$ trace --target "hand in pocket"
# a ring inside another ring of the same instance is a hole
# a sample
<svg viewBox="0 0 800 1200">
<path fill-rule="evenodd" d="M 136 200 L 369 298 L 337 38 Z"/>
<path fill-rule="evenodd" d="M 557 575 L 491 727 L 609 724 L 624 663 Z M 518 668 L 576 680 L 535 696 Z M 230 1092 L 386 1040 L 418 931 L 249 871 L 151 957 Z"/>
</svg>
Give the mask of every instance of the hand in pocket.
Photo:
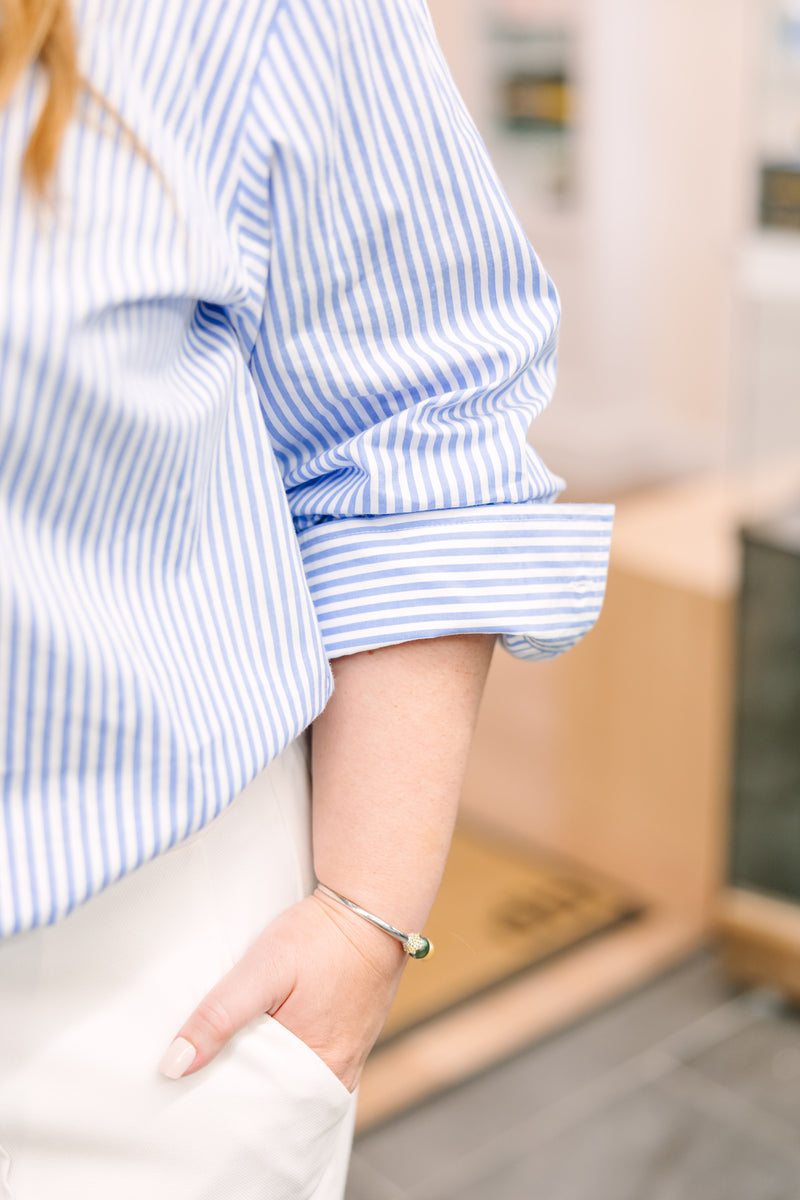
<svg viewBox="0 0 800 1200">
<path fill-rule="evenodd" d="M 257 1016 L 268 1012 L 318 1055 L 350 1091 L 356 1088 L 367 1056 L 381 1030 L 401 977 L 405 956 L 399 945 L 355 915 L 315 893 L 285 911 L 268 925 L 233 968 L 209 991 L 173 1039 L 159 1067 L 172 1080 L 195 1073 L 212 1060 L 235 1033 Z"/>
</svg>

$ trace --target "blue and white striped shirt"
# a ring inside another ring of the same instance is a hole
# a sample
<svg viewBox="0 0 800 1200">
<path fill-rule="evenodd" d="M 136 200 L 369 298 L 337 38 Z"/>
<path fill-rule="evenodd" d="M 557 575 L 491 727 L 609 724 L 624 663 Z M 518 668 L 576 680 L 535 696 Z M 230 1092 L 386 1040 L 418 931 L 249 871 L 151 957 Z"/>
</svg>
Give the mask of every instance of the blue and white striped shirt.
<svg viewBox="0 0 800 1200">
<path fill-rule="evenodd" d="M 565 651 L 593 625 L 602 603 L 611 520 L 608 505 L 551 504 L 562 486 L 525 442 L 528 425 L 547 403 L 553 386 L 558 306 L 556 293 L 514 217 L 443 62 L 421 0 L 81 0 L 76 10 L 82 71 L 123 120 L 117 123 L 87 95 L 66 134 L 52 207 L 38 206 L 21 190 L 19 164 L 46 86 L 36 69 L 19 82 L 0 121 L 0 933 L 46 924 L 212 819 L 323 707 L 331 689 L 330 657 L 406 640 L 469 631 L 499 631 L 512 653 L 535 661 Z"/>
</svg>

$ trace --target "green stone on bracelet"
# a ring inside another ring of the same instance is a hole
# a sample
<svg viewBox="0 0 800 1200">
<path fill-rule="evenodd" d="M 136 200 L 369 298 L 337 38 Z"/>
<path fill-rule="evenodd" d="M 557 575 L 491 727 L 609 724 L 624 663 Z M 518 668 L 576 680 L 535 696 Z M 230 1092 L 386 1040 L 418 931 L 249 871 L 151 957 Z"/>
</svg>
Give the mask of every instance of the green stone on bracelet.
<svg viewBox="0 0 800 1200">
<path fill-rule="evenodd" d="M 433 954 L 434 948 L 432 943 L 423 935 L 417 933 L 413 933 L 408 936 L 404 947 L 407 954 L 415 959 L 422 959 Z"/>
</svg>

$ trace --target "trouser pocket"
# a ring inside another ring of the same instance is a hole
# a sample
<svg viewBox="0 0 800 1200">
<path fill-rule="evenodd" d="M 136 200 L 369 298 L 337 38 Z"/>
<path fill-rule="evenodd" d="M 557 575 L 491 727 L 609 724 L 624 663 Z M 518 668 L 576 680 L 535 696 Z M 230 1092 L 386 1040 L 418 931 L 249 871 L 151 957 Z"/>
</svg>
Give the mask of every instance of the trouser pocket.
<svg viewBox="0 0 800 1200">
<path fill-rule="evenodd" d="M 265 1015 L 241 1032 L 208 1068 L 208 1086 L 221 1121 L 220 1136 L 231 1149 L 225 1175 L 246 1172 L 259 1182 L 262 1190 L 253 1192 L 253 1197 L 273 1197 L 277 1200 L 318 1200 L 320 1182 L 335 1160 L 346 1164 L 352 1136 L 356 1098 L 312 1050 L 277 1021 Z M 207 1200 L 215 1200 L 225 1192 L 208 1187 Z M 323 1200 L 339 1200 L 341 1191 L 332 1190 Z M 196 1100 L 202 1104 L 200 1089 Z"/>
</svg>

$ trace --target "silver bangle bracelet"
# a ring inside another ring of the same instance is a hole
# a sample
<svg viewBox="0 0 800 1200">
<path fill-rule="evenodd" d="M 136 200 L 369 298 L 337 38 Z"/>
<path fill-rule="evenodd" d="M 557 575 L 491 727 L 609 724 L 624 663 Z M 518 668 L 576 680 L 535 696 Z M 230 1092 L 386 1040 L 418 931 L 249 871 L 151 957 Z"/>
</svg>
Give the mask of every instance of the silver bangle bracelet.
<svg viewBox="0 0 800 1200">
<path fill-rule="evenodd" d="M 415 959 L 423 959 L 433 954 L 433 944 L 421 933 L 404 933 L 318 881 L 317 889 L 325 895 L 343 905 L 381 930 L 396 940 L 400 942 L 406 954 Z"/>
</svg>

